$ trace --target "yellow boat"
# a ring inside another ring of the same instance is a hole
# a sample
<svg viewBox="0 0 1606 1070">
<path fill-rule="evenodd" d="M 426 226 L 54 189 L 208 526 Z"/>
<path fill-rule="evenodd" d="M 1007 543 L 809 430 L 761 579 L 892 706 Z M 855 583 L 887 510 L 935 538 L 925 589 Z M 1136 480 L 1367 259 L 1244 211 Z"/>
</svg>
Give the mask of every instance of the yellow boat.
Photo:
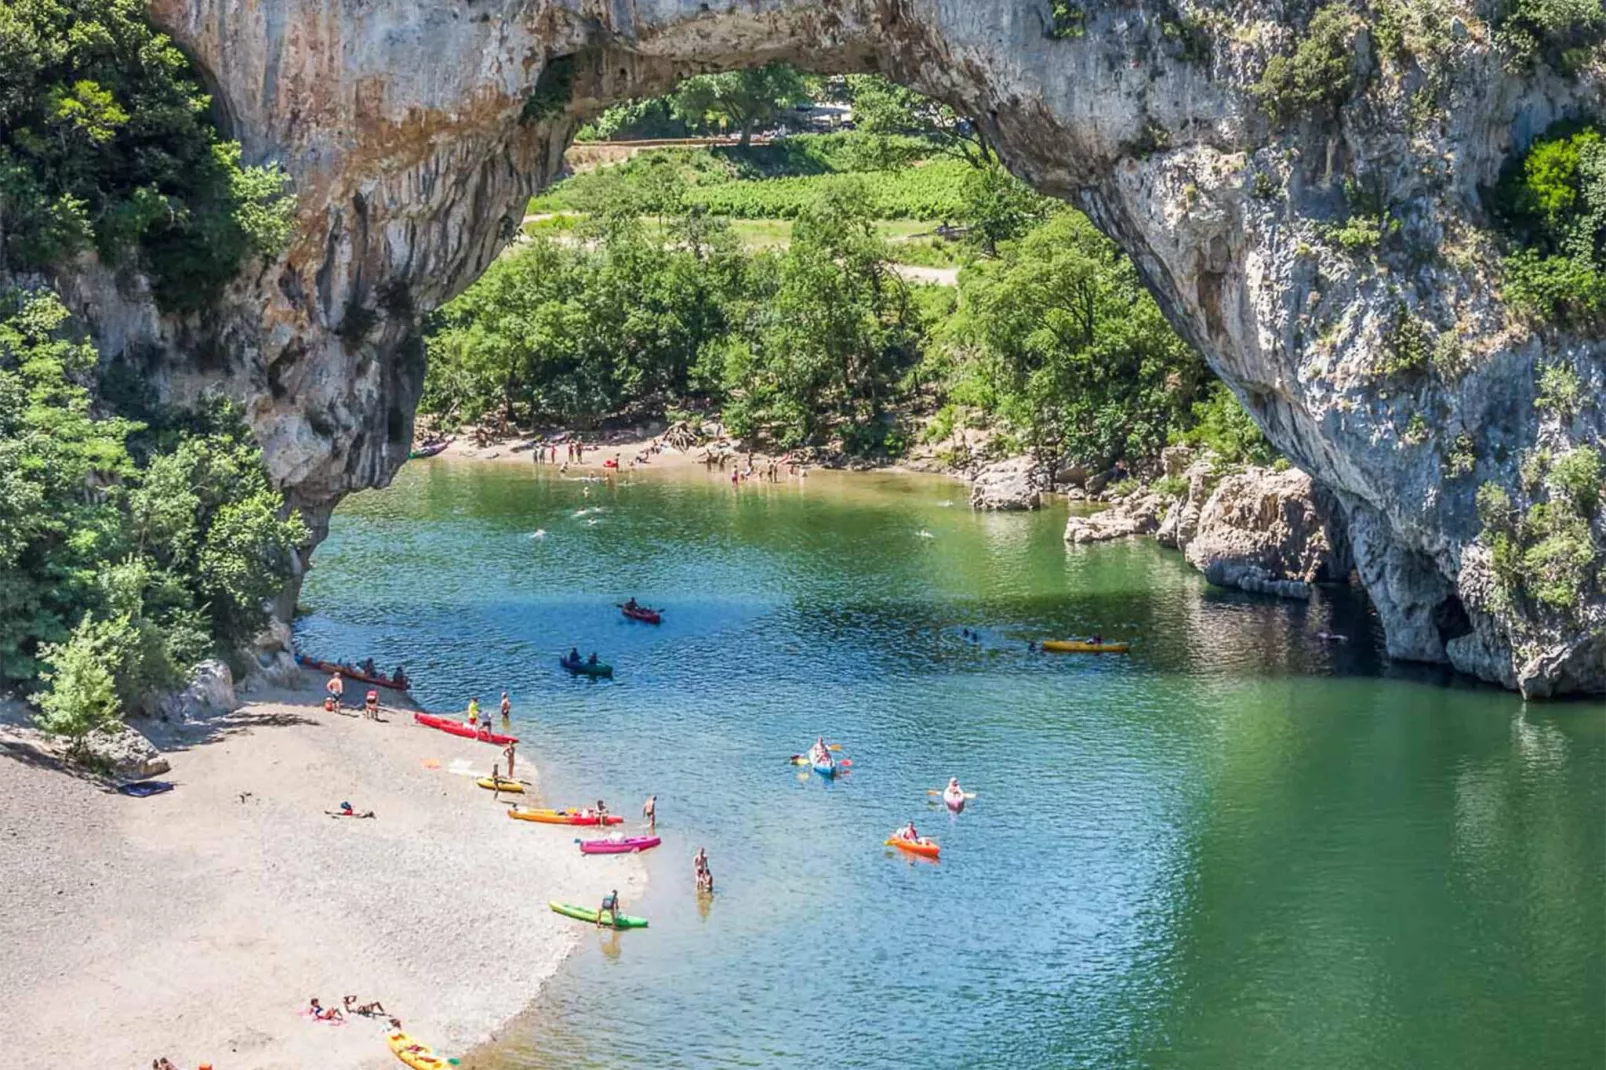
<svg viewBox="0 0 1606 1070">
<path fill-rule="evenodd" d="M 387 1043 L 398 1059 L 415 1070 L 442 1070 L 456 1063 L 439 1057 L 426 1045 L 422 1044 L 400 1030 L 387 1034 Z"/>
<path fill-rule="evenodd" d="M 525 789 L 521 781 L 504 779 L 497 780 L 489 777 L 483 777 L 476 780 L 477 785 L 488 790 L 495 790 L 510 793 L 523 793 Z"/>
<path fill-rule="evenodd" d="M 1127 653 L 1130 645 L 1125 642 L 1109 642 L 1097 643 L 1079 640 L 1043 640 L 1040 645 L 1045 652 L 1068 653 Z"/>
</svg>

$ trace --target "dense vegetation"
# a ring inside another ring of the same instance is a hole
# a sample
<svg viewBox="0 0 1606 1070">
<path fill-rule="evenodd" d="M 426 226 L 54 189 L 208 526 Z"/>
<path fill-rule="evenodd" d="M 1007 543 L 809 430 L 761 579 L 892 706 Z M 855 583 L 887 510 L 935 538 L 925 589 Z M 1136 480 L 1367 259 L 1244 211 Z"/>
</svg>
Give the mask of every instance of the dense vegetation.
<svg viewBox="0 0 1606 1070">
<path fill-rule="evenodd" d="M 259 452 L 234 410 L 220 402 L 196 414 L 147 409 L 143 421 L 107 414 L 97 401 L 96 353 L 71 335 L 66 311 L 52 293 L 12 293 L 0 308 L 0 687 L 49 685 L 39 699 L 47 728 L 78 736 L 122 712 L 140 710 L 208 653 L 248 638 L 264 624 L 263 601 L 283 588 L 291 550 L 308 537 L 298 518 L 284 518 L 284 500 L 268 483 Z"/>
<path fill-rule="evenodd" d="M 1505 297 L 1511 305 L 1544 321 L 1580 327 L 1606 327 L 1606 138 L 1596 126 L 1560 126 L 1532 144 L 1506 175 L 1499 190 L 1497 207 L 1517 248 L 1505 261 Z"/>
<path fill-rule="evenodd" d="M 91 248 L 113 265 L 133 258 L 152 278 L 158 300 L 168 310 L 191 311 L 206 307 L 249 255 L 277 250 L 288 237 L 292 203 L 285 195 L 285 177 L 275 169 L 241 166 L 239 144 L 219 139 L 207 116 L 208 100 L 195 84 L 183 54 L 146 22 L 140 0 L 10 0 L 0 8 L 0 270 L 50 269 Z"/>
<path fill-rule="evenodd" d="M 567 212 L 560 231 L 543 227 L 435 318 L 423 409 L 453 423 L 490 417 L 528 426 L 576 425 L 700 406 L 716 407 L 733 434 L 781 448 L 812 447 L 854 455 L 897 456 L 919 436 L 940 444 L 962 428 L 980 428 L 996 452 L 1031 449 L 1047 460 L 1071 455 L 1090 464 L 1149 469 L 1168 441 L 1209 441 L 1231 460 L 1270 459 L 1264 440 L 1241 408 L 1167 324 L 1128 260 L 1078 213 L 1036 195 L 1009 174 L 977 131 L 945 107 L 879 79 L 854 77 L 833 82 L 833 92 L 854 102 L 855 130 L 828 135 L 800 135 L 740 148 L 650 150 L 618 165 L 573 177 L 531 204 L 534 210 Z M 965 265 L 956 288 L 910 284 L 894 267 L 912 245 L 885 241 L 877 224 L 904 217 L 959 225 Z M 732 220 L 786 220 L 782 247 L 744 249 Z M 671 106 L 647 103 L 605 115 L 604 126 L 661 119 Z"/>
</svg>

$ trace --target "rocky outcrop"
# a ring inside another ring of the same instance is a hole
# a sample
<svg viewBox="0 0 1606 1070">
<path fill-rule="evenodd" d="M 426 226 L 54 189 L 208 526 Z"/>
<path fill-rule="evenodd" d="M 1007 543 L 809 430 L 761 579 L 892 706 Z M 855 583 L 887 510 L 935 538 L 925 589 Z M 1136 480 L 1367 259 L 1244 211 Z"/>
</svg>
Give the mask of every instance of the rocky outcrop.
<svg viewBox="0 0 1606 1070">
<path fill-rule="evenodd" d="M 211 659 L 200 663 L 192 670 L 189 682 L 183 690 L 167 697 L 158 705 L 162 718 L 173 721 L 187 722 L 232 711 L 238 707 L 232 672 L 227 664 L 219 660 Z"/>
<path fill-rule="evenodd" d="M 112 730 L 91 733 L 86 739 L 84 749 L 92 763 L 107 769 L 118 779 L 136 780 L 159 775 L 170 770 L 170 763 L 145 736 L 130 726 L 121 725 Z"/>
<path fill-rule="evenodd" d="M 976 472 L 972 482 L 970 501 L 972 508 L 989 511 L 1034 510 L 1041 506 L 1041 492 L 1038 481 L 1039 466 L 1029 457 L 1021 456 L 1000 461 L 983 467 Z"/>
<path fill-rule="evenodd" d="M 1065 540 L 1073 544 L 1084 544 L 1137 536 L 1154 534 L 1160 525 L 1160 518 L 1168 503 L 1161 496 L 1151 493 L 1139 493 L 1115 503 L 1108 509 L 1086 515 L 1073 515 L 1067 521 Z"/>
<path fill-rule="evenodd" d="M 1345 44 L 1357 90 L 1322 112 L 1273 122 L 1253 88 L 1272 54 L 1287 54 L 1304 36 L 1310 6 L 1262 0 L 1082 0 L 770 0 L 762 5 L 665 0 L 652 4 L 487 0 L 472 3 L 152 0 L 152 14 L 202 67 L 216 107 L 253 161 L 282 161 L 299 195 L 298 238 L 280 258 L 247 271 L 220 308 L 183 322 L 154 315 L 147 296 L 92 271 L 69 291 L 108 351 L 135 362 L 172 399 L 218 387 L 243 400 L 275 474 L 318 529 L 342 493 L 385 482 L 406 454 L 423 371 L 419 317 L 465 287 L 513 235 L 527 196 L 557 173 L 564 147 L 581 121 L 614 101 L 661 92 L 686 73 L 787 59 L 818 71 L 879 71 L 969 113 L 1015 171 L 1042 191 L 1075 202 L 1131 255 L 1174 324 L 1208 358 L 1283 452 L 1365 518 L 1356 558 L 1398 655 L 1445 661 L 1537 694 L 1592 685 L 1585 665 L 1606 663 L 1606 596 L 1582 591 L 1576 613 L 1546 616 L 1520 600 L 1477 601 L 1462 585 L 1463 560 L 1482 528 L 1472 499 L 1480 483 L 1516 484 L 1518 467 L 1546 433 L 1569 445 L 1605 437 L 1606 341 L 1523 329 L 1500 306 L 1483 192 L 1517 152 L 1555 120 L 1601 110 L 1606 97 L 1606 58 L 1589 56 L 1570 76 L 1506 62 L 1482 3 L 1442 0 L 1430 20 L 1458 33 L 1404 33 L 1405 45 L 1380 49 L 1360 17 Z M 1540 368 L 1560 361 L 1577 371 L 1585 404 L 1565 421 L 1534 406 Z"/>
<path fill-rule="evenodd" d="M 1213 584 L 1294 598 L 1309 598 L 1311 582 L 1344 580 L 1349 563 L 1342 553 L 1347 542 L 1338 534 L 1331 506 L 1324 508 L 1308 474 L 1292 468 L 1281 472 L 1253 468 L 1221 478 L 1199 510 L 1192 534 L 1184 539 L 1178 532 L 1178 544 L 1190 564 L 1202 571 Z"/>
</svg>

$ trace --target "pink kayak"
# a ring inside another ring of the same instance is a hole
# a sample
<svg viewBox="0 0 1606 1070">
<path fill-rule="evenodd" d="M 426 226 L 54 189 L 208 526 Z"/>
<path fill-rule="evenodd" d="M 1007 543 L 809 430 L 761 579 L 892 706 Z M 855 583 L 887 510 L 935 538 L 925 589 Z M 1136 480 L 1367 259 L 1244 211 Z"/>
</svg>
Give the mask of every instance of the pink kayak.
<svg viewBox="0 0 1606 1070">
<path fill-rule="evenodd" d="M 579 841 L 581 852 L 587 854 L 609 854 L 638 852 L 660 845 L 661 841 L 658 836 L 644 836 L 642 837 L 631 837 L 588 840 Z"/>
</svg>

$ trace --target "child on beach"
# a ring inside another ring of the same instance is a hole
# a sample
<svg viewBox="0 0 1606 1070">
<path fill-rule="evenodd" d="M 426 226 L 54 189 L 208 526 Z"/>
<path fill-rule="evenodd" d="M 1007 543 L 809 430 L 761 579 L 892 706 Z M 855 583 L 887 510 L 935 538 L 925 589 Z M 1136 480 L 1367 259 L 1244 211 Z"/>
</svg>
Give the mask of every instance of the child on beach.
<svg viewBox="0 0 1606 1070">
<path fill-rule="evenodd" d="M 467 710 L 467 723 L 471 726 L 477 725 L 479 714 L 479 699 L 476 697 L 470 699 Z"/>
</svg>

